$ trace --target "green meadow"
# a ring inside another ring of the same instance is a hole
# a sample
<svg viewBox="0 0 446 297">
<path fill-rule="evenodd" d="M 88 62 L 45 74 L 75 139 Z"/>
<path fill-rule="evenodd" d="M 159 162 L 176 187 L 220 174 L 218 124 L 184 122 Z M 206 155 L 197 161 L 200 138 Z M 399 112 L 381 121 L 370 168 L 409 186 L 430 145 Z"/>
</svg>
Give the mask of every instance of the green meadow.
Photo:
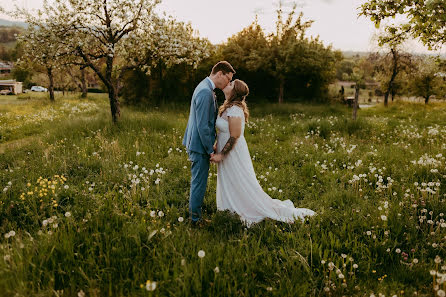
<svg viewBox="0 0 446 297">
<path fill-rule="evenodd" d="M 107 97 L 96 93 L 83 100 L 78 95 L 58 96 L 52 105 L 44 95 L 0 96 L 0 296 L 345 296 L 415 296 L 432 296 L 445 290 L 446 194 L 446 103 L 391 103 L 388 109 L 381 105 L 359 109 L 357 121 L 351 121 L 351 109 L 339 104 L 260 104 L 248 99 L 252 114 L 245 133 L 257 177 L 264 190 L 273 198 L 293 200 L 295 206 L 313 209 L 318 215 L 305 221 L 289 224 L 266 220 L 247 229 L 235 214 L 217 211 L 215 199 L 217 166 L 212 164 L 203 209 L 205 218 L 211 222 L 198 229 L 190 225 L 187 214 L 190 182 L 190 163 L 181 142 L 188 117 L 189 106 L 174 106 L 138 108 L 124 107 L 118 124 L 112 124 Z"/>
</svg>

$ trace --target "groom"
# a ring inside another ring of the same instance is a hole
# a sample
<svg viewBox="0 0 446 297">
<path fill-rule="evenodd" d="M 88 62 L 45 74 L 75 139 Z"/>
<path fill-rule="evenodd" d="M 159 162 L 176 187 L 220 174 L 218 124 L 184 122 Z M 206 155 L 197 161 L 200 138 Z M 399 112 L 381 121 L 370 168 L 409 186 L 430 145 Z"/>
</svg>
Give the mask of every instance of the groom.
<svg viewBox="0 0 446 297">
<path fill-rule="evenodd" d="M 197 223 L 201 218 L 201 208 L 206 190 L 210 160 L 210 155 L 215 152 L 213 147 L 216 139 L 216 134 L 215 125 L 218 109 L 214 88 L 224 89 L 231 80 L 235 71 L 231 65 L 225 61 L 219 61 L 212 69 L 210 76 L 200 82 L 194 91 L 191 102 L 189 118 L 182 144 L 186 147 L 192 165 L 191 168 L 191 181 L 189 205 L 189 211 L 192 223 Z"/>
</svg>

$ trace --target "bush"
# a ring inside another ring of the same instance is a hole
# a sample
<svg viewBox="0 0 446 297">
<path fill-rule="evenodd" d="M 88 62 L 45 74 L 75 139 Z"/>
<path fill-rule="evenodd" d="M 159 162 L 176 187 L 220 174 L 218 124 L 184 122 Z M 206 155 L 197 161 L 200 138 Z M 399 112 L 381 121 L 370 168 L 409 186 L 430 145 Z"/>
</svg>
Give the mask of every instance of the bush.
<svg viewBox="0 0 446 297">
<path fill-rule="evenodd" d="M 88 88 L 87 91 L 89 93 L 106 93 L 105 91 L 100 89 L 94 88 Z"/>
</svg>

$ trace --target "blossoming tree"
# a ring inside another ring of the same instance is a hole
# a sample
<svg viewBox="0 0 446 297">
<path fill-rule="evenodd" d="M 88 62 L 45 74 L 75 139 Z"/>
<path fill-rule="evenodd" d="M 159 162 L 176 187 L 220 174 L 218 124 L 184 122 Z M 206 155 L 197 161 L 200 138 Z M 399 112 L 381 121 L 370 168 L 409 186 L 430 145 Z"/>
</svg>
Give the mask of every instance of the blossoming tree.
<svg viewBox="0 0 446 297">
<path fill-rule="evenodd" d="M 408 35 L 417 38 L 430 49 L 439 48 L 446 43 L 446 2 L 443 0 L 401 0 L 397 1 L 379 0 L 367 0 L 360 8 L 359 14 L 370 18 L 378 28 L 383 20 L 390 21 L 390 18 L 396 18 L 396 16 L 404 16 L 408 20 L 405 22 L 397 22 L 389 23 L 385 28 L 388 38 L 380 40 L 385 43 L 390 43 L 401 38 L 406 39 Z"/>
<path fill-rule="evenodd" d="M 207 45 L 206 41 L 196 37 L 190 25 L 178 22 L 171 18 L 162 18 L 155 14 L 154 9 L 161 0 L 105 0 L 101 1 L 89 0 L 55 0 L 50 3 L 46 0 L 42 9 L 38 11 L 38 18 L 47 25 L 58 38 L 57 42 L 73 57 L 73 64 L 83 65 L 92 69 L 105 86 L 108 92 L 113 122 L 117 122 L 120 115 L 120 109 L 118 95 L 121 81 L 126 71 L 139 68 L 149 73 L 151 67 L 162 58 L 167 65 L 185 62 L 196 65 L 206 54 Z"/>
<path fill-rule="evenodd" d="M 23 46 L 23 55 L 18 61 L 18 65 L 32 65 L 35 70 L 41 70 L 46 73 L 48 80 L 48 89 L 51 101 L 55 102 L 54 89 L 54 76 L 55 72 L 61 65 L 67 56 L 67 52 L 62 44 L 58 42 L 58 38 L 50 28 L 36 18 L 29 14 L 26 19 L 30 25 L 27 31 L 17 37 L 17 39 Z"/>
</svg>

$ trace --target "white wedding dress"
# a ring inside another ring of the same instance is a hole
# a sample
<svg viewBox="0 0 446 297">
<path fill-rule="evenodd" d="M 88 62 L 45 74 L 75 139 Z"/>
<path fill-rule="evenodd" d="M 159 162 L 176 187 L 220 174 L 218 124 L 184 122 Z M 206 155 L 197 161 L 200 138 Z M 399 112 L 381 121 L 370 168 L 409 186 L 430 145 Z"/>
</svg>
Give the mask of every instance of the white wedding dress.
<svg viewBox="0 0 446 297">
<path fill-rule="evenodd" d="M 232 149 L 218 165 L 217 184 L 217 193 L 216 197 L 218 210 L 229 210 L 238 214 L 243 222 L 250 226 L 251 224 L 259 222 L 266 218 L 270 218 L 276 220 L 290 223 L 297 219 L 304 219 L 305 216 L 312 216 L 316 213 L 310 209 L 300 208 L 295 208 L 292 201 L 288 200 L 282 201 L 277 199 L 273 199 L 262 190 L 261 186 L 257 180 L 246 141 L 244 137 L 245 119 L 243 109 L 237 106 L 233 106 L 224 111 L 223 115 L 217 117 L 216 126 L 218 130 L 217 145 L 217 153 L 221 152 L 230 137 L 227 117 L 240 117 L 242 121 L 242 129 L 241 135 Z"/>
</svg>

